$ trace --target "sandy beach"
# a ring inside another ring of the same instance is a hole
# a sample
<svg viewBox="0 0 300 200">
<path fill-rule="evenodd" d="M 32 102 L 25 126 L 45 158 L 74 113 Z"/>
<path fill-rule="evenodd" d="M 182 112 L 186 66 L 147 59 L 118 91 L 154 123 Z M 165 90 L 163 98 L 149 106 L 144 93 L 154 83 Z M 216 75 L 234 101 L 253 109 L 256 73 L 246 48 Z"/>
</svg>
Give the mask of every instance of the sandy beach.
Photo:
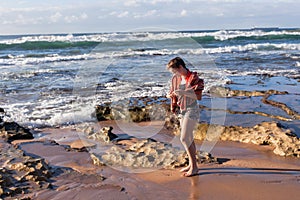
<svg viewBox="0 0 300 200">
<path fill-rule="evenodd" d="M 88 151 L 78 150 L 85 145 L 80 144 L 81 139 L 75 129 L 67 128 L 52 129 L 50 128 L 35 133 L 36 138 L 31 140 L 15 140 L 12 144 L 19 147 L 26 155 L 44 158 L 52 169 L 53 174 L 49 180 L 51 187 L 32 190 L 27 194 L 20 194 L 13 197 L 19 199 L 287 199 L 297 199 L 300 194 L 300 163 L 299 158 L 289 157 L 281 157 L 273 153 L 271 146 L 259 146 L 252 144 L 246 144 L 238 142 L 224 141 L 218 141 L 211 153 L 215 157 L 219 159 L 219 163 L 198 164 L 199 168 L 199 172 L 197 176 L 187 178 L 183 177 L 179 171 L 180 168 L 170 169 L 158 169 L 147 172 L 138 173 L 121 171 L 108 166 L 95 166 Z M 154 138 L 158 140 L 170 141 L 174 136 L 168 129 L 163 129 Z M 101 122 L 101 126 L 116 126 L 114 121 Z M 117 135 L 122 132 L 116 128 L 114 131 Z M 197 147 L 201 146 L 201 141 L 197 141 Z"/>
</svg>

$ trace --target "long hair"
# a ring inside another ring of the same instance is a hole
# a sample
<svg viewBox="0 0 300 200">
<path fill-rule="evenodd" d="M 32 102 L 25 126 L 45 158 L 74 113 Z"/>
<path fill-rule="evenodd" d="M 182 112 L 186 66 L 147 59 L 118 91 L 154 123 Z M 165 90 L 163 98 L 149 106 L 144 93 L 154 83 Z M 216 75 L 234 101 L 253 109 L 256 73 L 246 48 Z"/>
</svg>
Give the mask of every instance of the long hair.
<svg viewBox="0 0 300 200">
<path fill-rule="evenodd" d="M 170 68 L 179 68 L 180 66 L 180 65 L 184 68 L 188 70 L 185 63 L 182 58 L 178 57 L 174 57 L 176 58 L 171 59 L 167 65 L 168 70 Z"/>
</svg>

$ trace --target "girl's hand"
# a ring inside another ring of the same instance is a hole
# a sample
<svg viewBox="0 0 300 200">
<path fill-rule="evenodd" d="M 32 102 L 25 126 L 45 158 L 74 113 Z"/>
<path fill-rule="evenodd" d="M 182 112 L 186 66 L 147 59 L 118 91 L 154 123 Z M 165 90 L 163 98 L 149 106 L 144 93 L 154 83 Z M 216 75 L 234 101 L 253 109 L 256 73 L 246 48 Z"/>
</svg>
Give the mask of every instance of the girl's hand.
<svg viewBox="0 0 300 200">
<path fill-rule="evenodd" d="M 185 94 L 185 90 L 176 90 L 174 91 L 175 95 L 180 96 L 186 95 Z"/>
<path fill-rule="evenodd" d="M 174 96 L 173 93 L 170 93 L 165 96 L 168 98 L 172 98 Z"/>
<path fill-rule="evenodd" d="M 176 96 L 177 96 L 179 95 L 175 94 L 174 90 L 173 92 L 166 95 L 167 98 L 172 98 Z"/>
</svg>

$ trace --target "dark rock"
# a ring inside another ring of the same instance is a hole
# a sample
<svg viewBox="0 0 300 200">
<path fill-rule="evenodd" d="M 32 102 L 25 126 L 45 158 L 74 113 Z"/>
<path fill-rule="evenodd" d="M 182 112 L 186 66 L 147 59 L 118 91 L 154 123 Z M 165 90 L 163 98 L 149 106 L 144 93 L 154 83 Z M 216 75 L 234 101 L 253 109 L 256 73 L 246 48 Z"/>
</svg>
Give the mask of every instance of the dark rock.
<svg viewBox="0 0 300 200">
<path fill-rule="evenodd" d="M 166 116 L 165 121 L 165 126 L 167 129 L 174 130 L 176 133 L 180 128 L 180 121 L 178 115 L 172 114 L 170 112 L 170 114 Z"/>
<path fill-rule="evenodd" d="M 3 121 L 3 119 L 5 115 L 5 110 L 2 108 L 0 108 L 0 123 L 4 122 Z"/>
<path fill-rule="evenodd" d="M 165 97 L 133 97 L 135 98 L 130 98 L 111 103 L 112 102 L 107 102 L 96 106 L 96 116 L 99 121 L 108 120 L 120 120 L 120 119 L 128 121 L 137 122 L 147 121 L 154 120 L 164 120 L 166 113 L 169 109 L 170 101 Z"/>
<path fill-rule="evenodd" d="M 103 103 L 105 104 L 97 105 L 96 108 L 96 116 L 99 121 L 108 120 L 113 119 L 113 116 L 111 114 L 111 103 Z"/>
<path fill-rule="evenodd" d="M 32 134 L 29 129 L 25 128 L 14 122 L 4 122 L 4 123 L 0 125 L 0 137 L 5 139 L 7 142 L 11 142 L 15 140 L 26 139 L 32 139 L 34 138 Z"/>
<path fill-rule="evenodd" d="M 105 129 L 105 133 L 109 138 L 110 142 L 111 141 L 119 136 L 115 135 L 117 134 L 112 133 L 113 127 L 109 126 L 111 127 Z"/>
<path fill-rule="evenodd" d="M 13 174 L 12 170 L 9 170 L 4 168 L 0 168 L 0 197 L 3 197 L 9 193 L 11 191 L 8 189 L 11 185 L 12 187 L 17 181 L 13 178 Z"/>
</svg>

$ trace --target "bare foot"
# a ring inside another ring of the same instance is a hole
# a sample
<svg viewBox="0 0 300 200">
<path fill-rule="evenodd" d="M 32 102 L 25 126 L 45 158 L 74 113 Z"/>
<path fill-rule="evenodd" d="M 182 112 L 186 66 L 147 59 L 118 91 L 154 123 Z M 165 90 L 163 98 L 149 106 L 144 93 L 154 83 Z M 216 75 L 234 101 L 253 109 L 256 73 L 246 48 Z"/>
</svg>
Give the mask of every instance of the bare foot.
<svg viewBox="0 0 300 200">
<path fill-rule="evenodd" d="M 180 172 L 186 172 L 190 170 L 191 166 L 189 164 L 188 166 L 181 169 Z"/>
<path fill-rule="evenodd" d="M 188 177 L 189 177 L 193 176 L 198 175 L 198 168 L 192 169 L 191 167 L 188 171 L 183 174 L 183 176 Z"/>
</svg>

